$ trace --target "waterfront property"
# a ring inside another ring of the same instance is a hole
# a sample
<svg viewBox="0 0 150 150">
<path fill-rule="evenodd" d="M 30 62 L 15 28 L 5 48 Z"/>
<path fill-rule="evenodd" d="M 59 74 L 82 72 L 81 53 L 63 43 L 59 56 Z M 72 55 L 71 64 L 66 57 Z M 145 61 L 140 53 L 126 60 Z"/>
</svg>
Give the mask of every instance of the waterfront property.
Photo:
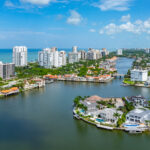
<svg viewBox="0 0 150 150">
<path fill-rule="evenodd" d="M 116 129 L 120 130 L 124 130 L 128 132 L 135 133 L 140 133 L 149 130 L 150 122 L 150 110 L 144 107 L 146 107 L 150 105 L 145 105 L 145 102 L 147 102 L 145 98 L 141 96 L 133 96 L 129 98 L 103 98 L 96 95 L 93 96 L 84 98 L 80 97 L 80 96 L 75 98 L 74 102 L 75 106 L 73 111 L 75 115 L 76 118 L 81 119 L 88 122 L 89 123 L 95 124 L 97 127 L 110 130 Z"/>
<path fill-rule="evenodd" d="M 16 87 L 15 87 L 5 90 L 0 91 L 0 95 L 5 96 L 11 95 L 19 93 L 19 89 Z"/>
<path fill-rule="evenodd" d="M 30 90 L 30 89 L 44 87 L 45 85 L 45 80 L 43 79 L 37 78 L 35 78 L 31 80 L 26 80 L 24 85 L 23 90 Z"/>
<path fill-rule="evenodd" d="M 148 71 L 146 70 L 140 70 L 134 69 L 132 70 L 131 71 L 131 81 L 139 81 L 144 82 L 148 80 Z"/>
<path fill-rule="evenodd" d="M 20 93 L 18 92 L 29 90 L 35 88 L 40 88 L 45 86 L 45 79 L 39 78 L 34 78 L 30 79 L 21 79 L 17 80 L 19 79 L 14 79 L 6 82 L 8 83 L 0 87 L 1 88 L 0 95 L 3 96 L 8 96 L 10 95 Z"/>
<path fill-rule="evenodd" d="M 45 75 L 44 78 L 48 79 L 48 78 L 50 79 L 54 79 L 60 81 L 69 81 L 84 82 L 93 82 L 102 83 L 111 81 L 111 80 L 114 78 L 110 76 L 112 75 L 106 74 L 107 75 L 93 76 L 89 76 L 81 77 L 76 74 L 72 74 L 58 75 L 52 75 L 48 74 L 50 75 Z"/>
<path fill-rule="evenodd" d="M 137 109 L 130 111 L 126 116 L 126 123 L 130 123 L 137 124 L 141 123 L 146 124 L 149 122 L 150 122 L 150 110 L 146 109 Z"/>
<path fill-rule="evenodd" d="M 148 107 L 149 105 L 149 103 L 147 99 L 140 95 L 138 96 L 126 97 L 126 100 L 130 103 L 134 103 L 132 104 L 136 107 L 142 106 L 143 107 Z"/>
<path fill-rule="evenodd" d="M 118 118 L 120 118 L 122 116 L 123 112 L 121 111 L 116 110 L 116 108 L 107 108 L 100 110 L 99 115 L 99 117 L 103 119 L 104 120 L 106 120 L 104 121 L 108 123 L 109 122 L 115 124 L 117 124 Z"/>
<path fill-rule="evenodd" d="M 103 98 L 96 95 L 93 96 L 85 98 L 77 97 L 74 102 L 75 102 L 76 108 L 74 109 L 75 113 L 74 111 L 75 115 L 78 112 L 84 116 L 88 117 L 88 115 L 90 119 L 96 122 L 108 124 L 106 125 L 110 126 L 108 125 L 116 126 L 118 120 L 123 114 L 124 113 L 118 110 L 119 108 L 124 106 L 124 103 L 122 99 L 120 98 Z M 102 121 L 97 121 L 99 120 L 104 120 Z"/>
</svg>

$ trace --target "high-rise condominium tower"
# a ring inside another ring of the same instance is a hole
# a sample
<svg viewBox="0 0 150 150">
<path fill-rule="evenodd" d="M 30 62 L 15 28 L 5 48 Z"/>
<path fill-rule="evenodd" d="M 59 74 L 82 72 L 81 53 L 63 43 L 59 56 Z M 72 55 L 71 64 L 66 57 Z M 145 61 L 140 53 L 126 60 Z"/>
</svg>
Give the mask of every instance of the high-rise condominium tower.
<svg viewBox="0 0 150 150">
<path fill-rule="evenodd" d="M 13 49 L 13 62 L 15 65 L 16 66 L 26 66 L 27 64 L 27 47 L 23 46 L 15 46 Z"/>
</svg>

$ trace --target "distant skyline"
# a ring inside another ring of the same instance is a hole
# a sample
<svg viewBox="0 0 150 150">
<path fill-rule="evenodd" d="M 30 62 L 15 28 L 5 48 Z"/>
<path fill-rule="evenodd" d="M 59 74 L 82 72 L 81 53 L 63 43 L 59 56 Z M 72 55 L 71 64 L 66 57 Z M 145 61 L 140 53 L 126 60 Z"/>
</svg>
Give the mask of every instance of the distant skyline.
<svg viewBox="0 0 150 150">
<path fill-rule="evenodd" d="M 78 0 L 4 0 L 0 2 L 0 48 L 11 48 L 17 45 L 24 45 L 30 48 L 38 48 L 51 47 L 55 46 L 59 48 L 71 48 L 74 44 L 81 48 L 95 47 L 118 48 L 150 48 L 150 1 L 146 0 Z"/>
</svg>

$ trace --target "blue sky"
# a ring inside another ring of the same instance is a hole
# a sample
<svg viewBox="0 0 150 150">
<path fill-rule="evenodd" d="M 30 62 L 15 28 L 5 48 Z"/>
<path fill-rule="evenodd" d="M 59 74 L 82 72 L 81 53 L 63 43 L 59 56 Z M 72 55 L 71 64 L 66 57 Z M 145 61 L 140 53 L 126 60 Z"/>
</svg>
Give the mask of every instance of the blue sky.
<svg viewBox="0 0 150 150">
<path fill-rule="evenodd" d="M 95 48 L 100 48 L 104 47 L 109 48 L 138 48 L 140 47 L 145 48 L 150 47 L 150 1 L 146 0 L 0 0 L 0 48 L 11 48 L 16 45 L 25 45 L 30 48 L 39 48 L 50 47 L 55 46 L 59 48 L 69 48 L 76 45 L 82 48 L 94 47 Z"/>
</svg>

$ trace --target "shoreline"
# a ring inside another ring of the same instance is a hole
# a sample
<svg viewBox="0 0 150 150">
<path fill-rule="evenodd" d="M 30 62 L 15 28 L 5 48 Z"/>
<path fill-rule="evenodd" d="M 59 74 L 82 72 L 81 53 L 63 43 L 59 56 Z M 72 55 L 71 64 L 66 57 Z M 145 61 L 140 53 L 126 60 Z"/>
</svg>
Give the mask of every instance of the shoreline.
<svg viewBox="0 0 150 150">
<path fill-rule="evenodd" d="M 58 79 L 54 80 L 58 82 L 61 81 L 68 82 L 72 82 L 76 83 L 74 82 L 81 83 L 79 82 L 84 83 L 82 82 L 89 83 L 106 83 L 110 82 L 114 79 L 116 78 L 112 77 L 111 78 L 106 80 L 100 81 L 90 81 L 86 80 L 88 81 L 77 80 L 71 79 L 73 80 L 62 79 Z M 45 87 L 45 85 L 41 87 L 33 87 L 26 89 L 21 89 L 18 91 L 16 92 L 18 93 L 14 92 L 16 93 L 6 94 L 2 94 L 1 92 L 0 97 L 1 98 L 8 97 L 12 95 L 16 95 L 22 92 L 29 91 L 27 90 L 32 90 L 36 88 L 41 88 Z M 50 84 L 54 82 L 55 81 L 50 80 L 45 80 L 46 85 L 47 84 Z"/>
<path fill-rule="evenodd" d="M 150 86 L 146 86 L 142 84 L 137 84 L 133 85 L 131 84 L 127 84 L 123 82 L 121 83 L 123 83 L 122 86 L 132 86 L 137 87 L 150 88 Z"/>
<path fill-rule="evenodd" d="M 81 120 L 89 124 L 96 126 L 96 127 L 104 130 L 113 131 L 119 131 L 117 130 L 127 132 L 131 134 L 139 134 L 140 132 L 140 134 L 148 132 L 150 133 L 150 128 L 146 127 L 148 128 L 142 128 L 144 129 L 140 128 L 142 129 L 139 128 L 138 130 L 133 129 L 131 130 L 126 129 L 128 128 L 122 127 L 112 127 L 108 126 L 98 123 L 87 120 L 79 116 L 74 110 L 73 108 L 73 117 L 78 120 Z"/>
</svg>

